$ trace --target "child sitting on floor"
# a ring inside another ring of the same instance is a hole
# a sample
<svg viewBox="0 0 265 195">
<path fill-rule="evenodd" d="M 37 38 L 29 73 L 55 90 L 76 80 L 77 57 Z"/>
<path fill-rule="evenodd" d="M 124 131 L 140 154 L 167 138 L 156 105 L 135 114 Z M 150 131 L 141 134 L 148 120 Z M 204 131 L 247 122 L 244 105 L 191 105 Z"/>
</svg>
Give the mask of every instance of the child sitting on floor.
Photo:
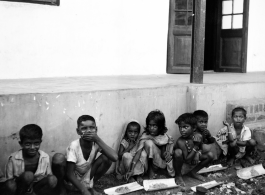
<svg viewBox="0 0 265 195">
<path fill-rule="evenodd" d="M 143 150 L 141 154 L 140 160 L 136 162 L 132 160 L 136 153 L 139 141 L 140 136 L 141 137 L 143 127 L 139 124 L 139 122 L 135 120 L 131 120 L 126 124 L 121 136 L 121 139 L 118 151 L 119 160 L 116 164 L 116 173 L 118 177 L 122 177 L 123 176 L 130 182 L 132 182 L 136 180 L 138 183 L 141 183 L 143 179 L 142 179 L 141 175 L 144 174 L 147 169 L 147 163 L 146 152 Z"/>
<path fill-rule="evenodd" d="M 202 135 L 196 132 L 195 133 L 197 121 L 195 116 L 191 113 L 185 113 L 178 117 L 179 118 L 175 121 L 178 125 L 181 136 L 177 141 L 175 145 L 174 150 L 173 163 L 175 171 L 175 180 L 176 184 L 182 186 L 186 186 L 183 180 L 182 175 L 188 173 L 188 175 L 198 180 L 205 181 L 205 178 L 197 174 L 199 170 L 207 166 L 213 160 L 213 156 L 212 152 L 201 153 L 202 139 Z"/>
<path fill-rule="evenodd" d="M 10 194 L 37 194 L 45 187 L 52 189 L 56 186 L 57 182 L 57 178 L 53 175 L 52 175 L 49 158 L 49 155 L 39 149 L 42 141 L 42 129 L 38 125 L 30 124 L 23 127 L 19 132 L 20 139 L 19 143 L 22 149 L 12 154 L 9 158 L 7 163 L 5 172 L 7 181 L 6 182 L 6 187 Z"/>
<path fill-rule="evenodd" d="M 158 110 L 154 110 L 149 113 L 146 119 L 146 125 L 145 132 L 142 134 L 137 152 L 132 162 L 138 162 L 143 149 L 147 153 L 148 163 L 148 176 L 150 180 L 156 178 L 156 172 L 158 168 L 166 170 L 170 176 L 174 176 L 174 172 L 172 162 L 172 155 L 174 143 L 172 137 L 166 134 L 167 130 L 165 122 L 165 117 L 162 112 Z"/>
<path fill-rule="evenodd" d="M 203 110 L 197 110 L 192 114 L 196 117 L 197 121 L 196 128 L 196 132 L 201 134 L 202 136 L 202 153 L 208 152 L 211 151 L 214 156 L 214 159 L 212 160 L 216 160 L 219 159 L 220 155 L 221 155 L 222 151 L 220 147 L 217 143 L 215 139 L 207 128 L 208 124 L 208 113 Z"/>
<path fill-rule="evenodd" d="M 62 194 L 64 185 L 61 181 L 66 180 L 66 185 L 71 191 L 76 189 L 82 193 L 82 195 L 99 194 L 93 187 L 93 183 L 102 177 L 107 171 L 110 167 L 113 162 L 117 161 L 118 156 L 114 150 L 105 144 L 101 138 L 97 134 L 97 128 L 95 120 L 92 116 L 87 115 L 83 115 L 78 118 L 77 123 L 77 133 L 81 138 L 78 139 L 70 143 L 70 144 L 67 148 L 67 154 L 66 158 L 61 154 L 54 154 L 53 160 L 54 174 L 60 179 L 59 186 Z M 96 158 L 98 151 L 102 153 L 98 158 Z M 66 174 L 64 170 L 65 159 L 66 162 Z M 65 173 L 66 177 L 65 179 L 64 177 Z"/>
<path fill-rule="evenodd" d="M 244 125 L 244 123 L 246 119 L 247 112 L 246 111 L 243 107 L 237 107 L 232 110 L 232 124 L 230 125 L 225 121 L 223 122 L 225 126 L 221 131 L 222 133 L 225 132 L 227 136 L 228 140 L 228 164 L 229 166 L 233 165 L 235 159 L 240 159 L 244 157 L 247 160 L 252 164 L 254 164 L 254 160 L 250 157 L 251 152 L 254 151 L 256 145 L 256 141 L 255 140 L 251 138 L 251 131 L 248 127 Z M 241 168 L 241 164 L 235 164 L 237 169 Z"/>
</svg>

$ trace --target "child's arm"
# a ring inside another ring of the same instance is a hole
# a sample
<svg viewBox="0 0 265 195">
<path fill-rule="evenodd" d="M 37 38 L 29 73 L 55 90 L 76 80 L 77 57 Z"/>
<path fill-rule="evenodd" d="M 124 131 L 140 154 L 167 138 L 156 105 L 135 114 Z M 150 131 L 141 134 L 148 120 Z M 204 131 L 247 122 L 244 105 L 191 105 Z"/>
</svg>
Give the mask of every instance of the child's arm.
<svg viewBox="0 0 265 195">
<path fill-rule="evenodd" d="M 229 123 L 227 121 L 223 121 L 223 124 L 227 127 L 228 133 L 228 138 L 229 142 L 234 142 L 234 137 L 233 137 Z"/>
<path fill-rule="evenodd" d="M 135 168 L 136 164 L 140 158 L 142 150 L 143 150 L 143 148 L 139 150 L 138 150 L 135 155 L 132 161 L 130 168 L 126 174 L 126 178 L 127 180 L 132 176 L 134 168 Z"/>
<path fill-rule="evenodd" d="M 180 150 L 181 148 L 183 155 L 183 157 L 185 162 L 191 162 L 195 156 L 197 152 L 194 152 L 199 150 L 199 146 L 194 146 L 189 154 L 187 148 L 185 144 L 185 140 L 181 139 L 178 139 L 177 144 Z"/>
<path fill-rule="evenodd" d="M 119 149 L 118 154 L 119 159 L 121 159 L 124 153 L 129 152 L 135 145 L 135 143 L 131 142 L 130 142 L 128 147 L 125 149 L 123 144 L 121 144 Z"/>
<path fill-rule="evenodd" d="M 205 130 L 208 132 L 206 132 L 206 136 L 205 136 L 208 141 L 209 144 L 214 143 L 216 140 L 215 139 L 211 134 L 209 130 Z"/>
<path fill-rule="evenodd" d="M 90 195 L 90 193 L 87 189 L 86 186 L 81 183 L 76 177 L 74 173 L 75 168 L 75 164 L 76 163 L 67 161 L 66 174 L 68 179 L 82 194 L 83 195 Z"/>
<path fill-rule="evenodd" d="M 114 162 L 118 160 L 118 154 L 110 147 L 106 144 L 104 142 L 97 134 L 96 130 L 95 132 L 89 132 L 83 135 L 83 139 L 90 141 L 94 141 L 102 150 L 101 152 L 112 161 Z"/>
</svg>

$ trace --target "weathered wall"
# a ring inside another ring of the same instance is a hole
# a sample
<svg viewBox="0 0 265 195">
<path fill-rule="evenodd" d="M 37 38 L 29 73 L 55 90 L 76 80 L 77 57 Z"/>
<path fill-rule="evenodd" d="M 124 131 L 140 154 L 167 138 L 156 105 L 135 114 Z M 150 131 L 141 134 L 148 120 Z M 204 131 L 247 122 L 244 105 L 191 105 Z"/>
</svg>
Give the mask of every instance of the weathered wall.
<svg viewBox="0 0 265 195">
<path fill-rule="evenodd" d="M 164 112 L 169 133 L 176 139 L 179 137 L 178 127 L 174 122 L 179 115 L 185 112 L 192 112 L 197 109 L 202 109 L 208 112 L 209 116 L 209 129 L 213 135 L 223 126 L 222 122 L 226 117 L 226 105 L 228 102 L 249 99 L 260 98 L 265 99 L 265 91 L 260 89 L 265 89 L 265 83 L 247 83 L 243 84 L 236 84 L 196 85 L 192 84 L 188 85 L 145 89 L 139 89 L 108 91 L 85 92 L 42 94 L 6 95 L 0 97 L 0 151 L 1 155 L 0 166 L 2 169 L 9 154 L 20 148 L 18 144 L 18 132 L 21 127 L 30 123 L 35 123 L 41 126 L 44 132 L 43 142 L 41 148 L 52 156 L 56 152 L 63 152 L 68 144 L 73 140 L 79 138 L 75 131 L 77 118 L 83 114 L 89 114 L 95 117 L 99 129 L 98 133 L 107 144 L 116 149 L 119 136 L 125 122 L 130 119 L 137 119 L 140 123 L 144 125 L 146 116 L 151 110 L 158 109 Z M 264 132 L 261 136 L 265 136 Z"/>
<path fill-rule="evenodd" d="M 64 152 L 69 143 L 79 137 L 76 133 L 76 122 L 78 117 L 83 114 L 89 114 L 95 117 L 98 127 L 98 134 L 111 147 L 116 148 L 117 141 L 125 123 L 130 119 L 137 119 L 143 125 L 145 125 L 145 119 L 150 110 L 159 109 L 164 112 L 169 133 L 175 137 L 178 133 L 177 126 L 174 122 L 177 117 L 182 113 L 186 111 L 186 97 L 187 87 L 172 87 L 152 89 L 148 89 L 88 92 L 55 94 L 36 94 L 14 95 L 0 96 L 0 151 L 1 155 L 0 166 L 3 169 L 4 164 L 9 154 L 19 149 L 18 139 L 18 132 L 21 127 L 27 124 L 35 123 L 41 126 L 44 132 L 43 142 L 40 148 L 52 155 L 56 152 Z"/>
</svg>

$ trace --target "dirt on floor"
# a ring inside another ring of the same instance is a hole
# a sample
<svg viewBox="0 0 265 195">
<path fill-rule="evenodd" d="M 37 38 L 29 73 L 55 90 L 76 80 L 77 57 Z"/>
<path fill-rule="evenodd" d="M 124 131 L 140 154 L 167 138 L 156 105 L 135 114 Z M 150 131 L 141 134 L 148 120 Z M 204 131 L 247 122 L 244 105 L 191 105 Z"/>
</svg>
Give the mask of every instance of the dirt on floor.
<svg viewBox="0 0 265 195">
<path fill-rule="evenodd" d="M 245 194 L 248 195 L 265 195 L 265 174 L 251 179 L 245 180 L 241 179 L 237 176 L 235 166 L 233 166 L 221 171 L 213 172 L 202 174 L 206 179 L 206 182 L 212 181 L 214 180 L 218 182 L 223 182 L 223 184 L 208 190 L 207 195 L 212 195 L 210 194 L 219 195 L 228 195 L 226 194 L 237 195 Z M 186 184 L 186 188 L 177 188 L 147 192 L 143 190 L 138 191 L 134 192 L 128 193 L 128 195 L 148 195 L 152 194 L 157 195 L 191 195 L 195 193 L 191 190 L 191 186 L 192 187 L 203 183 L 192 178 L 185 176 L 183 178 Z M 109 174 L 101 178 L 95 185 L 95 189 L 100 192 L 104 193 L 104 189 L 125 184 L 126 184 L 125 180 L 118 180 L 115 176 L 115 174 Z M 255 159 L 255 165 L 260 164 L 264 162 L 265 156 L 264 152 L 260 152 L 256 151 L 256 152 L 252 154 L 252 158 Z M 247 160 L 243 159 L 239 163 L 244 167 L 248 167 L 253 166 Z M 226 158 L 221 160 L 223 166 L 226 166 Z M 167 178 L 163 175 L 159 175 L 158 179 Z M 213 163 L 215 164 L 220 163 L 220 161 Z"/>
</svg>

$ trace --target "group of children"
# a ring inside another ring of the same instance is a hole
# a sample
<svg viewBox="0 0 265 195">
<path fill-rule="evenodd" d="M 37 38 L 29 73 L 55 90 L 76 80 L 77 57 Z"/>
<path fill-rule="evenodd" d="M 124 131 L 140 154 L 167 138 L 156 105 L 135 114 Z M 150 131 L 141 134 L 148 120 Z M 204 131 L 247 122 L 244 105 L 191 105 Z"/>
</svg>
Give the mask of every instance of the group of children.
<svg viewBox="0 0 265 195">
<path fill-rule="evenodd" d="M 249 128 L 244 125 L 246 117 L 246 110 L 240 106 L 232 110 L 232 123 L 231 125 L 224 121 L 225 127 L 220 130 L 214 138 L 207 128 L 208 120 L 208 114 L 202 110 L 198 110 L 193 113 L 186 113 L 179 116 L 175 122 L 179 127 L 180 137 L 175 141 L 167 132 L 166 122 L 164 114 L 158 110 L 151 111 L 146 118 L 146 123 L 144 128 L 137 120 L 130 120 L 125 126 L 120 138 L 119 147 L 117 152 L 105 144 L 103 140 L 97 135 L 97 128 L 95 120 L 92 116 L 87 115 L 83 115 L 78 118 L 76 131 L 80 138 L 70 143 L 66 150 L 66 154 L 56 153 L 52 158 L 51 164 L 48 155 L 39 149 L 42 141 L 42 130 L 38 125 L 32 124 L 24 126 L 19 133 L 21 150 L 11 154 L 6 165 L 4 186 L 10 194 L 38 194 L 41 190 L 57 188 L 61 194 L 66 194 L 66 189 L 79 191 L 82 195 L 99 194 L 93 187 L 93 184 L 103 176 L 111 166 L 112 162 L 116 162 L 116 176 L 120 179 L 124 178 L 129 182 L 136 181 L 141 183 L 145 175 L 150 179 L 155 179 L 159 170 L 164 172 L 170 177 L 174 177 L 177 185 L 185 186 L 182 176 L 186 175 L 205 182 L 205 178 L 197 173 L 200 169 L 208 166 L 214 160 L 216 160 L 223 155 L 228 156 L 228 164 L 231 165 L 239 159 L 244 158 L 253 163 L 250 154 L 254 149 L 256 142 L 251 137 L 251 132 Z"/>
</svg>

